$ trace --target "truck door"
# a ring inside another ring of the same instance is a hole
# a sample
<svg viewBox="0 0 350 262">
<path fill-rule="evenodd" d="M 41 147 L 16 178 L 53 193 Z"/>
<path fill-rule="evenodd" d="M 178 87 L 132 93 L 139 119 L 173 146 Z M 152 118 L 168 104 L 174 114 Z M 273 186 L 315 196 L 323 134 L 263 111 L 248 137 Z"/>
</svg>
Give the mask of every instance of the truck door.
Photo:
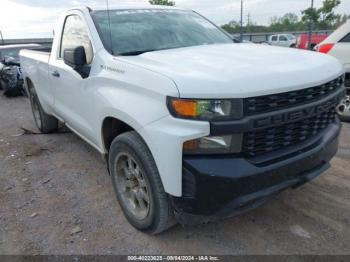
<svg viewBox="0 0 350 262">
<path fill-rule="evenodd" d="M 278 36 L 277 35 L 273 35 L 272 37 L 271 35 L 271 39 L 270 44 L 273 45 L 277 45 L 278 41 Z"/>
<path fill-rule="evenodd" d="M 88 29 L 82 17 L 78 14 L 67 15 L 65 21 L 58 53 L 50 62 L 50 69 L 49 67 L 51 82 L 53 87 L 54 99 L 54 109 L 56 114 L 65 121 L 67 125 L 91 142 L 95 142 L 92 128 L 88 121 L 88 115 L 93 109 L 93 105 L 87 106 L 88 102 L 86 101 L 92 86 L 92 81 L 89 75 L 89 69 L 91 65 L 93 57 L 93 46 L 88 33 Z M 84 47 L 86 58 L 85 74 L 83 74 L 64 62 L 64 53 L 67 49 L 72 50 L 78 47 Z"/>
<path fill-rule="evenodd" d="M 280 35 L 279 38 L 279 44 L 277 45 L 284 47 L 289 47 L 289 43 L 288 38 L 284 35 Z"/>
</svg>

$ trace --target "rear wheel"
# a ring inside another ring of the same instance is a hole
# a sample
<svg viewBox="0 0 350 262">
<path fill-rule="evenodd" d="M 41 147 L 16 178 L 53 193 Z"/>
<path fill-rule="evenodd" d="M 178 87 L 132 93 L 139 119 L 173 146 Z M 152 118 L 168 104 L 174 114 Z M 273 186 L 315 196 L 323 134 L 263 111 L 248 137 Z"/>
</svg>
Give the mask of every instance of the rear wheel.
<svg viewBox="0 0 350 262">
<path fill-rule="evenodd" d="M 340 119 L 345 122 L 350 122 L 350 95 L 347 95 L 341 102 L 337 107 L 336 110 L 338 114 Z"/>
<path fill-rule="evenodd" d="M 175 224 L 173 210 L 164 189 L 155 163 L 151 153 L 139 135 L 135 132 L 128 132 L 117 137 L 112 143 L 109 156 L 109 166 L 113 185 L 117 198 L 124 213 L 129 223 L 139 230 L 151 234 L 158 234 L 166 230 Z"/>
<path fill-rule="evenodd" d="M 29 89 L 29 96 L 31 104 L 33 116 L 36 125 L 40 132 L 45 134 L 50 133 L 57 131 L 59 124 L 58 120 L 54 117 L 45 113 L 41 105 L 38 97 L 34 88 Z"/>
</svg>

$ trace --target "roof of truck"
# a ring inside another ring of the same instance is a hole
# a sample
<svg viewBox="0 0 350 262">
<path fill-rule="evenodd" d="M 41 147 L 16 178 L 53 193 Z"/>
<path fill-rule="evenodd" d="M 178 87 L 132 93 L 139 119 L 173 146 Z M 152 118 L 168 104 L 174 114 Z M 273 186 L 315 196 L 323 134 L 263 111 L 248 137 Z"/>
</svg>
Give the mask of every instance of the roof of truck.
<svg viewBox="0 0 350 262">
<path fill-rule="evenodd" d="M 129 4 L 125 4 L 111 5 L 109 6 L 109 10 L 115 10 L 134 9 L 171 9 L 180 10 L 184 10 L 186 9 L 179 8 L 172 6 L 167 6 L 155 5 L 147 4 L 141 3 L 143 4 L 137 3 L 131 3 Z M 93 11 L 102 11 L 107 10 L 107 6 L 105 5 L 103 6 L 97 6 L 89 7 L 85 6 L 82 8 L 88 8 L 92 10 Z M 71 8 L 74 9 L 78 9 L 76 8 Z"/>
</svg>

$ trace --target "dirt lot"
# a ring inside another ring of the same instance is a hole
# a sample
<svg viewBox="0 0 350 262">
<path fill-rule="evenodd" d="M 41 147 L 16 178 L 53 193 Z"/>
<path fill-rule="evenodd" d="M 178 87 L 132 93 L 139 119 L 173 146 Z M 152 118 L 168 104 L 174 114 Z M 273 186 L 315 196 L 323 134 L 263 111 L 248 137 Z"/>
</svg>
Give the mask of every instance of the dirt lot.
<svg viewBox="0 0 350 262">
<path fill-rule="evenodd" d="M 169 254 L 350 254 L 350 125 L 344 125 L 339 153 L 334 160 L 332 169 L 311 183 L 297 190 L 290 190 L 255 211 L 221 222 L 204 226 L 182 228 L 180 225 L 160 236 L 151 237 L 138 232 L 127 223 L 115 198 L 104 161 L 98 153 L 74 134 L 65 132 L 51 135 L 20 135 L 24 132 L 20 128 L 35 130 L 28 102 L 26 98 L 7 99 L 0 96 L 0 254 Z"/>
</svg>

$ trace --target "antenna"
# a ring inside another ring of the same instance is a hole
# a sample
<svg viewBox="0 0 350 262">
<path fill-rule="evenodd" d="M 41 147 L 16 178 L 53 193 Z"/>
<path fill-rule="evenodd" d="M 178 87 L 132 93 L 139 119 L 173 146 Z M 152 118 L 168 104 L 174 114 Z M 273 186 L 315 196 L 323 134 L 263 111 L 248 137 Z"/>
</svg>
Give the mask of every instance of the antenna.
<svg viewBox="0 0 350 262">
<path fill-rule="evenodd" d="M 105 0 L 107 1 L 107 9 L 108 19 L 109 29 L 110 45 L 110 50 L 112 54 L 113 55 L 114 55 L 113 48 L 112 32 L 111 31 L 111 22 L 110 13 L 109 4 L 109 0 Z"/>
</svg>

